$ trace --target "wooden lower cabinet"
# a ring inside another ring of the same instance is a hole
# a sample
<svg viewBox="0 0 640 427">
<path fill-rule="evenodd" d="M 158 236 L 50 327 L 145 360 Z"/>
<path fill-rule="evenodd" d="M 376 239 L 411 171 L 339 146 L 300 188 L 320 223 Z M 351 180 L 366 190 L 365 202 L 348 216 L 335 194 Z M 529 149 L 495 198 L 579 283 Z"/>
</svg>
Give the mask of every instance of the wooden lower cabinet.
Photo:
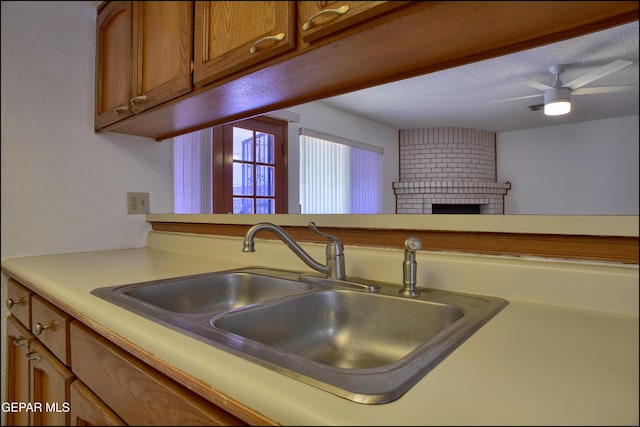
<svg viewBox="0 0 640 427">
<path fill-rule="evenodd" d="M 12 314 L 7 319 L 7 337 L 6 360 L 7 383 L 6 394 L 7 403 L 11 404 L 15 403 L 19 404 L 29 402 L 29 361 L 27 360 L 30 344 L 34 337 Z M 29 412 L 20 410 L 13 407 L 6 412 L 6 419 L 7 425 L 29 425 Z"/>
<path fill-rule="evenodd" d="M 31 342 L 31 350 L 28 355 L 30 383 L 30 400 L 33 405 L 33 409 L 30 413 L 30 424 L 37 426 L 54 426 L 69 425 L 69 418 L 70 404 L 69 400 L 70 386 L 74 378 L 74 374 L 37 340 Z"/>
<path fill-rule="evenodd" d="M 41 296 L 11 278 L 6 302 L 12 313 L 7 317 L 6 348 L 6 402 L 2 402 L 7 425 L 33 426 L 148 425 L 190 426 L 201 425 L 247 425 L 247 423 L 128 353 Z M 255 424 L 263 424 L 268 420 L 244 409 L 243 413 Z"/>
<path fill-rule="evenodd" d="M 180 385 L 160 372 L 130 355 L 75 319 L 71 324 L 70 332 L 72 365 L 75 374 L 94 392 L 97 397 L 122 418 L 129 425 L 168 425 L 172 426 L 187 425 L 246 425 L 246 423 Z"/>
<path fill-rule="evenodd" d="M 6 299 L 4 302 L 11 312 L 12 316 L 29 330 L 31 327 L 31 298 L 33 293 L 13 279 L 9 278 L 7 282 L 7 292 Z"/>
<path fill-rule="evenodd" d="M 75 426 L 103 426 L 107 425 L 120 426 L 127 424 L 119 417 L 107 406 L 83 383 L 77 379 L 71 383 L 70 394 L 70 425 Z"/>
</svg>

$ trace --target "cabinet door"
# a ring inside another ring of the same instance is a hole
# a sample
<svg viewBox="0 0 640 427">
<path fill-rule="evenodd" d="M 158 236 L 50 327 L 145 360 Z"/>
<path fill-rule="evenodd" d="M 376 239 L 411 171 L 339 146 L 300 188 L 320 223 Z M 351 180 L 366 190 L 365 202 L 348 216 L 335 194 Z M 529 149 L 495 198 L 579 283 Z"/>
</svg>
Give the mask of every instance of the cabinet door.
<svg viewBox="0 0 640 427">
<path fill-rule="evenodd" d="M 195 18 L 194 82 L 196 86 L 201 86 L 220 78 L 294 48 L 295 44 L 295 2 L 281 1 L 196 1 Z"/>
<path fill-rule="evenodd" d="M 71 385 L 70 392 L 70 424 L 73 426 L 88 426 L 111 425 L 122 426 L 127 424 L 121 419 L 109 408 L 88 388 L 80 380 L 76 379 Z"/>
<path fill-rule="evenodd" d="M 31 344 L 31 350 L 27 359 L 30 361 L 29 367 L 31 395 L 30 400 L 34 411 L 30 412 L 31 420 L 31 425 L 44 426 L 54 426 L 69 425 L 70 398 L 70 385 L 74 378 L 73 374 L 38 341 L 34 340 Z"/>
<path fill-rule="evenodd" d="M 142 1 L 133 3 L 132 16 L 132 46 L 133 51 L 132 66 L 132 96 L 130 100 L 133 113 L 138 113 L 190 91 L 192 87 L 192 78 L 191 74 L 193 37 L 193 1 Z"/>
<path fill-rule="evenodd" d="M 298 4 L 298 30 L 304 42 L 311 42 L 327 35 L 354 25 L 363 21 L 404 5 L 411 2 L 405 1 L 300 1 Z M 396 42 L 400 43 L 403 41 L 399 40 Z"/>
<path fill-rule="evenodd" d="M 71 323 L 71 348 L 74 374 L 85 384 L 107 405 L 127 423 L 131 425 L 247 425 L 243 421 L 192 392 L 141 361 L 133 357 L 76 320 Z"/>
<path fill-rule="evenodd" d="M 96 42 L 96 57 L 95 110 L 94 126 L 97 130 L 132 114 L 130 104 L 131 94 L 130 90 L 131 70 L 131 17 L 132 3 L 128 1 L 115 1 L 109 3 L 100 11 L 97 19 Z"/>
<path fill-rule="evenodd" d="M 34 337 L 14 316 L 7 317 L 7 341 L 6 358 L 7 385 L 6 396 L 7 402 L 11 402 L 24 403 L 29 402 L 29 369 L 27 357 L 29 350 L 30 344 Z M 7 425 L 28 425 L 29 412 L 23 411 L 12 411 L 6 411 L 6 417 Z"/>
</svg>

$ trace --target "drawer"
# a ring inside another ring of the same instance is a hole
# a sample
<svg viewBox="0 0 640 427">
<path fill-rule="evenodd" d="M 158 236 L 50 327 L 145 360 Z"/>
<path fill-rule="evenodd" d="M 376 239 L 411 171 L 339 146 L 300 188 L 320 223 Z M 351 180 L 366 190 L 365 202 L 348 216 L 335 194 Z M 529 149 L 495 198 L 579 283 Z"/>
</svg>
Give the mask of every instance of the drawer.
<svg viewBox="0 0 640 427">
<path fill-rule="evenodd" d="M 27 329 L 31 330 L 31 300 L 32 292 L 13 279 L 9 278 L 7 284 L 7 294 L 6 305 L 9 309 L 14 317 L 18 319 Z"/>
<path fill-rule="evenodd" d="M 66 365 L 70 367 L 69 329 L 72 317 L 37 295 L 33 295 L 31 300 L 32 320 L 32 324 L 31 329 L 33 333 L 52 353 Z"/>
<path fill-rule="evenodd" d="M 70 331 L 73 373 L 128 425 L 247 425 L 243 421 L 210 402 L 153 368 L 124 351 L 76 320 L 73 320 Z"/>
</svg>

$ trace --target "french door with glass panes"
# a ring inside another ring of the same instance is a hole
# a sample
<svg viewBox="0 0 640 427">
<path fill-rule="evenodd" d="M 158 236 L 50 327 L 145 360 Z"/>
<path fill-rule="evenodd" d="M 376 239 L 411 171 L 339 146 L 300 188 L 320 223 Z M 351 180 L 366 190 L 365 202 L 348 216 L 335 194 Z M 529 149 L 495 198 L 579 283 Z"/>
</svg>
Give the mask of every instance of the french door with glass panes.
<svg viewBox="0 0 640 427">
<path fill-rule="evenodd" d="M 243 120 L 223 126 L 222 183 L 223 188 L 219 188 L 224 195 L 221 201 L 215 203 L 218 207 L 217 212 L 240 214 L 266 214 L 287 213 L 286 131 L 288 124 L 279 120 L 264 118 Z"/>
</svg>

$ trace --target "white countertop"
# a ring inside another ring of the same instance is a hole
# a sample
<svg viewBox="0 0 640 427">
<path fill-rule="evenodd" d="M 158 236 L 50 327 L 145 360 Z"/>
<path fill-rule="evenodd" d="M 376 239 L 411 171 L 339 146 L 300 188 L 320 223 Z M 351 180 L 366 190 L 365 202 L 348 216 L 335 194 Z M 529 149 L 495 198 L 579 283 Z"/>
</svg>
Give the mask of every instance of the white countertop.
<svg viewBox="0 0 640 427">
<path fill-rule="evenodd" d="M 139 282 L 248 266 L 246 257 L 225 258 L 224 251 L 206 257 L 149 247 L 141 248 L 5 259 L 2 266 L 30 283 L 35 288 L 152 355 L 275 421 L 285 425 L 626 425 L 639 425 L 638 312 L 633 315 L 507 298 L 511 303 L 466 341 L 397 401 L 380 405 L 367 405 L 355 403 L 305 384 L 203 343 L 93 296 L 88 292 L 97 287 Z M 637 268 L 631 273 L 637 278 Z"/>
</svg>

